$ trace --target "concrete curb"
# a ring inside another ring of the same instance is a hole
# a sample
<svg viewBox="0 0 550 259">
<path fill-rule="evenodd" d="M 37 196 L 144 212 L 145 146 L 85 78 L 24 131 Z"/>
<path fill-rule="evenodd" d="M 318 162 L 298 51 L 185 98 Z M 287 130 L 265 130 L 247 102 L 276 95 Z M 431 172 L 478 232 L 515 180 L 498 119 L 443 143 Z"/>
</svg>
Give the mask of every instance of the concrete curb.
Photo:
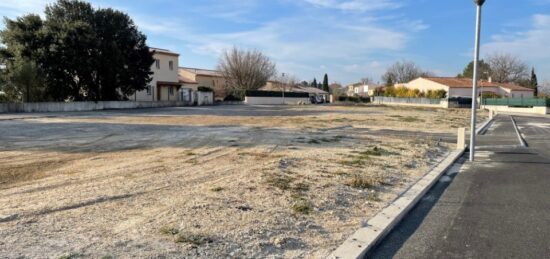
<svg viewBox="0 0 550 259">
<path fill-rule="evenodd" d="M 522 147 L 528 147 L 527 143 L 521 134 L 518 127 L 516 122 L 513 116 L 511 114 L 510 117 L 513 123 L 514 127 L 515 130 L 518 137 L 520 143 Z"/>
<path fill-rule="evenodd" d="M 367 222 L 367 226 L 358 230 L 330 255 L 329 258 L 338 259 L 349 259 L 364 258 L 367 252 L 383 239 L 420 200 L 440 178 L 464 153 L 466 149 L 462 149 L 453 152 L 438 165 L 418 181 L 403 194 L 386 207 L 375 216 Z"/>
<path fill-rule="evenodd" d="M 492 117 L 490 118 L 476 130 L 476 134 L 479 135 L 485 134 L 485 133 L 494 119 L 494 117 Z"/>
</svg>

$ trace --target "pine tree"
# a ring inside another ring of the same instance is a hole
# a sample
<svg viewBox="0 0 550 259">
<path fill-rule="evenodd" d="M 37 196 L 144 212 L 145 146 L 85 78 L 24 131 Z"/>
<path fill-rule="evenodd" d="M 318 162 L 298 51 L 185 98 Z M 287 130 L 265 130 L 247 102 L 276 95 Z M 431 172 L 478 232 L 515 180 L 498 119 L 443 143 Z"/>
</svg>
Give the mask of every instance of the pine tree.
<svg viewBox="0 0 550 259">
<path fill-rule="evenodd" d="M 530 86 L 530 87 L 534 89 L 534 96 L 538 96 L 538 81 L 536 73 L 535 75 L 535 70 L 533 66 L 531 73 Z"/>
<path fill-rule="evenodd" d="M 318 88 L 318 86 L 316 78 L 314 78 L 313 82 L 311 84 L 312 87 L 317 88 Z"/>
<path fill-rule="evenodd" d="M 325 92 L 329 92 L 330 89 L 329 88 L 328 74 L 325 74 L 324 77 L 323 81 L 322 90 L 327 91 Z"/>
</svg>

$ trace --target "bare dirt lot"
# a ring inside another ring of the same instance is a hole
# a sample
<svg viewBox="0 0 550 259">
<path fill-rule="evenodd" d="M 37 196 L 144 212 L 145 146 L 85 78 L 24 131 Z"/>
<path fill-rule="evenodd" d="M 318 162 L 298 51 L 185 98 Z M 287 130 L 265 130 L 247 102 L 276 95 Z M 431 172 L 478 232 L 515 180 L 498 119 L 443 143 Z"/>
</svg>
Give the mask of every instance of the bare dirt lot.
<svg viewBox="0 0 550 259">
<path fill-rule="evenodd" d="M 354 107 L 323 106 L 279 107 L 218 106 L 206 108 L 182 108 L 0 116 L 0 258 L 74 258 L 78 257 L 105 258 L 218 258 L 222 257 L 317 258 L 326 256 L 370 217 L 444 157 L 452 149 L 457 127 L 465 127 L 468 123 L 468 110 L 443 110 L 362 106 Z"/>
</svg>

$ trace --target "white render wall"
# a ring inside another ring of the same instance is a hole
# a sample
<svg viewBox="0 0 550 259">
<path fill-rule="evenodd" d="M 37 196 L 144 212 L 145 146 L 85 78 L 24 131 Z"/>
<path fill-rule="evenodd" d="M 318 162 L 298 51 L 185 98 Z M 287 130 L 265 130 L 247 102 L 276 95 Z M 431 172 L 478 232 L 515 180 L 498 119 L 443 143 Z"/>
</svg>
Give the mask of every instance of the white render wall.
<svg viewBox="0 0 550 259">
<path fill-rule="evenodd" d="M 284 103 L 283 102 L 283 98 L 279 97 L 245 97 L 245 104 L 250 105 L 283 105 L 283 104 L 289 105 L 306 104 L 310 104 L 311 102 L 309 98 L 303 98 L 285 97 L 284 99 Z"/>
<path fill-rule="evenodd" d="M 541 114 L 543 115 L 550 114 L 550 109 L 547 107 L 542 107 L 522 108 L 518 107 L 500 106 L 495 106 L 485 105 L 481 107 L 484 109 L 497 112 L 510 113 L 515 113 L 536 114 Z"/>
<path fill-rule="evenodd" d="M 124 109 L 147 108 L 172 107 L 178 107 L 190 105 L 189 103 L 183 102 L 154 102 L 146 101 L 142 102 L 122 101 L 101 101 L 99 102 L 54 102 L 32 103 L 0 103 L 0 113 L 15 113 L 38 112 L 64 112 L 87 111 L 115 109 Z"/>
</svg>

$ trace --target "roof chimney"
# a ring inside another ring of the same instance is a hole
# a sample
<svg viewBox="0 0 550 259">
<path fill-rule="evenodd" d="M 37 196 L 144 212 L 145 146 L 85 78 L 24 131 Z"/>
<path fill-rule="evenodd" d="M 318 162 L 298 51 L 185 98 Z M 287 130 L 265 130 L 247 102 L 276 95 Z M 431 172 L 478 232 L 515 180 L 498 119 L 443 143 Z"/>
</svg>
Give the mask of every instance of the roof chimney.
<svg viewBox="0 0 550 259">
<path fill-rule="evenodd" d="M 488 82 L 491 83 L 492 83 L 492 78 L 490 75 L 488 78 Z"/>
</svg>

